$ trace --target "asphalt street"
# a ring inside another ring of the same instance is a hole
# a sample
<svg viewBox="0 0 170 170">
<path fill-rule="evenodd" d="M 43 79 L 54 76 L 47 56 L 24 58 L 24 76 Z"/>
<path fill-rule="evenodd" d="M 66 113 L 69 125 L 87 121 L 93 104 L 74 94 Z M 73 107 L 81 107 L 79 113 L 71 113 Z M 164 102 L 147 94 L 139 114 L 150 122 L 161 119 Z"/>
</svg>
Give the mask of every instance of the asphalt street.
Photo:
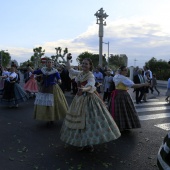
<svg viewBox="0 0 170 170">
<path fill-rule="evenodd" d="M 170 122 L 170 117 L 166 116 L 157 118 L 156 116 L 164 113 L 169 114 L 169 107 L 170 105 L 165 102 L 165 94 L 166 88 L 161 88 L 159 97 L 156 93 L 148 95 L 148 102 L 135 106 L 141 119 L 149 115 L 150 116 L 156 115 L 155 118 L 148 118 L 141 120 L 142 128 L 138 129 L 124 131 L 120 138 L 114 141 L 104 144 L 95 146 L 95 151 L 92 153 L 86 151 L 79 152 L 76 147 L 65 145 L 60 139 L 60 131 L 63 121 L 55 122 L 54 126 L 48 127 L 46 126 L 46 122 L 37 121 L 33 119 L 34 98 L 30 99 L 27 102 L 20 104 L 18 108 L 11 109 L 6 107 L 0 106 L 0 127 L 1 131 L 0 136 L 0 170 L 82 170 L 127 170 L 158 170 L 156 163 L 156 156 L 161 143 L 168 131 L 155 125 L 164 124 Z M 73 98 L 69 93 L 65 94 L 68 102 L 70 104 Z M 134 100 L 134 94 L 132 88 L 129 92 Z M 141 110 L 145 108 L 147 110 Z"/>
</svg>

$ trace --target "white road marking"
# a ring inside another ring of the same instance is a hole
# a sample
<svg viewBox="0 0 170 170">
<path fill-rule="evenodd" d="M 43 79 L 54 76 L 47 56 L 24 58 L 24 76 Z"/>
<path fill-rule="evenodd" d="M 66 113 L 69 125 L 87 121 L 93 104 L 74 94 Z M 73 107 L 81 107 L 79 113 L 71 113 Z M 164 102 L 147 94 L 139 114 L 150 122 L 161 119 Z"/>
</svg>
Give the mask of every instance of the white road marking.
<svg viewBox="0 0 170 170">
<path fill-rule="evenodd" d="M 143 112 L 157 111 L 160 111 L 170 109 L 170 108 L 169 104 L 168 106 L 163 106 L 148 108 L 136 108 L 136 110 L 138 113 Z"/>
<path fill-rule="evenodd" d="M 142 120 L 150 120 L 163 118 L 170 117 L 170 113 L 163 113 L 159 114 L 145 115 L 139 116 L 139 119 Z"/>
<path fill-rule="evenodd" d="M 166 102 L 144 102 L 146 103 L 143 102 L 139 104 L 134 103 L 136 104 L 133 105 L 138 106 L 142 106 L 155 105 L 163 105 L 168 103 Z"/>
<path fill-rule="evenodd" d="M 164 130 L 169 131 L 170 129 L 170 123 L 166 123 L 162 124 L 153 125 Z"/>
</svg>

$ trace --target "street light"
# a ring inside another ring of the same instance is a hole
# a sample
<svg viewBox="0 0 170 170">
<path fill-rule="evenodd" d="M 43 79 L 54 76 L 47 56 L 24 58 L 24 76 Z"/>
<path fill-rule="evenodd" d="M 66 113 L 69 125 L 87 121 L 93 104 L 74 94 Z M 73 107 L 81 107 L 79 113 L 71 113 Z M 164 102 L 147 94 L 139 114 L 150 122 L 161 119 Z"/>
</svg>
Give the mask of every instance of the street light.
<svg viewBox="0 0 170 170">
<path fill-rule="evenodd" d="M 104 42 L 103 43 L 108 45 L 108 59 L 107 62 L 109 66 L 109 41 L 108 43 Z"/>
<path fill-rule="evenodd" d="M 97 20 L 96 24 L 99 24 L 99 63 L 102 67 L 103 62 L 102 64 L 102 44 L 103 40 L 102 42 L 103 34 L 103 26 L 107 25 L 106 24 L 106 23 L 105 19 L 109 16 L 105 13 L 104 12 L 103 8 L 101 8 L 101 9 L 97 11 L 94 15 L 96 16 Z"/>
</svg>

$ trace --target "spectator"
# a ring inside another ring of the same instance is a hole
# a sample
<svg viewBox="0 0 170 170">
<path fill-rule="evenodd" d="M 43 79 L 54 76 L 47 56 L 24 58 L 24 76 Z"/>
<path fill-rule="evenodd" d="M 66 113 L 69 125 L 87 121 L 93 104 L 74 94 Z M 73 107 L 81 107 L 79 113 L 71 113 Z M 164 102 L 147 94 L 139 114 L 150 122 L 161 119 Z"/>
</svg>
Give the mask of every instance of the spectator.
<svg viewBox="0 0 170 170">
<path fill-rule="evenodd" d="M 96 85 L 97 89 L 96 89 L 98 93 L 101 93 L 100 85 L 102 85 L 103 79 L 103 75 L 99 70 L 97 67 L 94 73 L 93 72 L 95 79 Z"/>
<path fill-rule="evenodd" d="M 159 90 L 157 88 L 157 81 L 156 76 L 157 75 L 153 74 L 153 77 L 151 81 L 152 88 L 153 88 L 157 91 L 158 95 L 160 94 Z"/>
<path fill-rule="evenodd" d="M 142 74 L 142 70 L 140 69 L 138 69 L 137 73 L 134 77 L 134 83 L 137 84 L 141 84 L 145 82 L 144 78 Z M 144 87 L 139 87 L 141 88 L 137 88 L 135 89 L 136 93 L 136 104 L 142 103 L 141 102 L 141 100 L 144 94 Z"/>
</svg>

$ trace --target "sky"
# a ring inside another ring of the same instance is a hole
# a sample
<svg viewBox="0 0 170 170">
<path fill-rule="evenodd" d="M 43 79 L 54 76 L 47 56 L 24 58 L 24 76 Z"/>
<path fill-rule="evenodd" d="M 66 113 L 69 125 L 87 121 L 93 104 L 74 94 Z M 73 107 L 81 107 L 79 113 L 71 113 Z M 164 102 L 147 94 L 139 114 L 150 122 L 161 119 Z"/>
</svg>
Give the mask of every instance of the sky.
<svg viewBox="0 0 170 170">
<path fill-rule="evenodd" d="M 39 0 L 0 0 L 1 7 L 0 14 L 0 50 L 8 50 L 13 60 L 17 60 L 20 63 L 29 60 L 33 53 L 33 48 L 39 47 L 41 46 L 45 51 L 45 56 L 49 57 L 56 54 L 55 48 L 60 47 L 64 50 L 67 46 L 69 52 L 72 53 L 73 59 L 73 64 L 76 64 L 76 59 L 78 55 L 86 51 L 96 54 L 99 54 L 99 35 L 98 37 L 99 26 L 96 22 L 96 18 L 95 13 L 102 8 L 109 16 L 105 19 L 106 25 L 104 28 L 103 42 L 109 43 L 109 54 L 126 54 L 128 58 L 128 66 L 136 66 L 143 67 L 145 63 L 153 57 L 159 60 L 161 59 L 166 61 L 170 61 L 170 12 L 169 8 L 170 4 L 169 0 L 98 0 Z M 108 44 L 103 44 L 103 54 L 108 55 Z"/>
</svg>

